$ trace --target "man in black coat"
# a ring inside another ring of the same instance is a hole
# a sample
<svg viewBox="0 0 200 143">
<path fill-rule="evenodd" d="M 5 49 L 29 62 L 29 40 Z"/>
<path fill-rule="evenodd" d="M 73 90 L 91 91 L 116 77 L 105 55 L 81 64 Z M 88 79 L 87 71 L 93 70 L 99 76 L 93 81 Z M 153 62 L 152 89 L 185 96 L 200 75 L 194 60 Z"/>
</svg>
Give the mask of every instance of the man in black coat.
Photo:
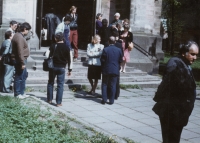
<svg viewBox="0 0 200 143">
<path fill-rule="evenodd" d="M 188 41 L 188 44 L 182 45 L 180 49 L 179 56 L 170 59 L 167 64 L 166 70 L 161 83 L 159 86 L 154 98 L 154 102 L 158 102 L 154 105 L 153 110 L 159 117 L 161 125 L 162 133 L 163 143 L 179 143 L 180 141 L 181 134 L 183 127 L 187 125 L 189 117 L 191 114 L 193 109 L 196 96 L 196 86 L 194 78 L 191 69 L 190 65 L 196 60 L 198 52 L 199 52 L 198 45 L 192 41 Z"/>
<path fill-rule="evenodd" d="M 114 45 L 115 43 L 115 37 L 111 36 L 109 39 L 109 43 L 110 45 L 103 50 L 101 58 L 102 72 L 102 102 L 100 103 L 104 104 L 106 103 L 108 96 L 109 98 L 109 104 L 113 104 L 114 102 L 115 95 L 116 91 L 116 87 L 118 76 L 119 76 L 120 64 L 122 61 L 122 51 Z"/>
</svg>

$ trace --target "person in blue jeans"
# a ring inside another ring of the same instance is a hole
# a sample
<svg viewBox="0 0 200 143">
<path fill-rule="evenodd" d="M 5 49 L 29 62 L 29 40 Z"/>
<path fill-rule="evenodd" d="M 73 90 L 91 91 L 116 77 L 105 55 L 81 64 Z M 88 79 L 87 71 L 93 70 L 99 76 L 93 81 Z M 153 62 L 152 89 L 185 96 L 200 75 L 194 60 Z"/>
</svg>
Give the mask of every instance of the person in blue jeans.
<svg viewBox="0 0 200 143">
<path fill-rule="evenodd" d="M 13 36 L 12 43 L 12 55 L 11 55 L 15 69 L 14 86 L 14 96 L 19 98 L 22 99 L 27 97 L 29 96 L 24 94 L 25 88 L 26 80 L 28 76 L 28 74 L 26 68 L 27 59 L 29 55 L 30 52 L 28 46 L 26 39 L 23 37 L 26 36 L 28 34 L 31 28 L 30 24 L 26 22 L 22 23 L 19 30 L 21 31 L 17 33 Z"/>
<path fill-rule="evenodd" d="M 57 75 L 57 86 L 56 101 L 56 105 L 57 107 L 62 106 L 63 89 L 65 80 L 65 72 L 66 64 L 68 64 L 68 76 L 70 76 L 72 70 L 71 65 L 70 48 L 63 42 L 64 36 L 62 32 L 58 32 L 57 34 L 56 32 L 55 38 L 56 44 L 52 44 L 49 49 L 50 51 L 49 57 L 53 57 L 53 60 L 54 68 L 50 69 L 49 72 L 49 78 L 47 86 L 47 102 L 51 104 L 52 104 L 53 97 L 54 83 L 55 78 Z"/>
</svg>

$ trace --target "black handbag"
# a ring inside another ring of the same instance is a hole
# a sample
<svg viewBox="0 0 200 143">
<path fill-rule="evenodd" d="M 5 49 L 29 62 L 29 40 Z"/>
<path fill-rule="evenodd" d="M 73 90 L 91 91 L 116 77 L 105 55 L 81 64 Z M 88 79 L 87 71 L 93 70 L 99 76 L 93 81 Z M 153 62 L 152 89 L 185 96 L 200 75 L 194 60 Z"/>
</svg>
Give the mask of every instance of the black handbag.
<svg viewBox="0 0 200 143">
<path fill-rule="evenodd" d="M 53 53 L 52 57 L 50 57 L 46 59 L 44 59 L 43 64 L 43 71 L 49 71 L 49 70 L 54 68 L 53 59 L 53 58 L 56 48 L 57 45 L 55 45 L 54 53 Z"/>
<path fill-rule="evenodd" d="M 12 63 L 11 54 L 9 53 L 2 56 L 2 61 L 4 64 L 13 65 Z"/>
</svg>

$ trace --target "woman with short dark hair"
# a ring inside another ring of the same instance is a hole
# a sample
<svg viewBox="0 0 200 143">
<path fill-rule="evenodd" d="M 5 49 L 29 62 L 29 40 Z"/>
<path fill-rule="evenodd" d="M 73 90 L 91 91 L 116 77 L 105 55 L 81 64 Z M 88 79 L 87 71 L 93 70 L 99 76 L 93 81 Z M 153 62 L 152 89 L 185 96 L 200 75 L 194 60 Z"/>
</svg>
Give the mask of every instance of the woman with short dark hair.
<svg viewBox="0 0 200 143">
<path fill-rule="evenodd" d="M 98 13 L 96 16 L 96 33 L 97 35 L 99 30 L 102 26 L 102 15 L 104 14 Z"/>
<path fill-rule="evenodd" d="M 11 92 L 10 87 L 12 80 L 12 79 L 14 72 L 14 67 L 11 65 L 4 63 L 3 62 L 4 67 L 3 65 L 3 70 L 1 70 L 1 78 L 0 91 L 4 92 L 5 93 L 11 93 L 12 91 Z M 6 31 L 5 34 L 5 42 L 4 40 L 1 46 L 0 55 L 2 58 L 4 55 L 11 54 L 12 52 L 12 47 L 11 40 L 13 36 L 13 35 L 12 31 Z"/>
</svg>

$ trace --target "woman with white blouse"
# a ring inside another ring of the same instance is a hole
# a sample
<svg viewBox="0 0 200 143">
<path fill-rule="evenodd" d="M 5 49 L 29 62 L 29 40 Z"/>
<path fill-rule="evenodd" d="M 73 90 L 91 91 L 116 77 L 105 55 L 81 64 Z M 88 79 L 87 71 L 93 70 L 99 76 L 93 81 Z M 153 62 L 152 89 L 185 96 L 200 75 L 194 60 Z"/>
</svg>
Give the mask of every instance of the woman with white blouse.
<svg viewBox="0 0 200 143">
<path fill-rule="evenodd" d="M 95 35 L 92 40 L 90 44 L 88 44 L 87 49 L 87 56 L 89 57 L 88 62 L 88 74 L 87 76 L 92 88 L 91 89 L 89 93 L 90 94 L 94 95 L 95 94 L 95 90 L 97 86 L 99 78 L 100 80 L 101 78 L 101 66 L 100 57 L 101 57 L 104 46 L 105 45 L 100 44 L 101 39 L 99 35 Z"/>
</svg>

